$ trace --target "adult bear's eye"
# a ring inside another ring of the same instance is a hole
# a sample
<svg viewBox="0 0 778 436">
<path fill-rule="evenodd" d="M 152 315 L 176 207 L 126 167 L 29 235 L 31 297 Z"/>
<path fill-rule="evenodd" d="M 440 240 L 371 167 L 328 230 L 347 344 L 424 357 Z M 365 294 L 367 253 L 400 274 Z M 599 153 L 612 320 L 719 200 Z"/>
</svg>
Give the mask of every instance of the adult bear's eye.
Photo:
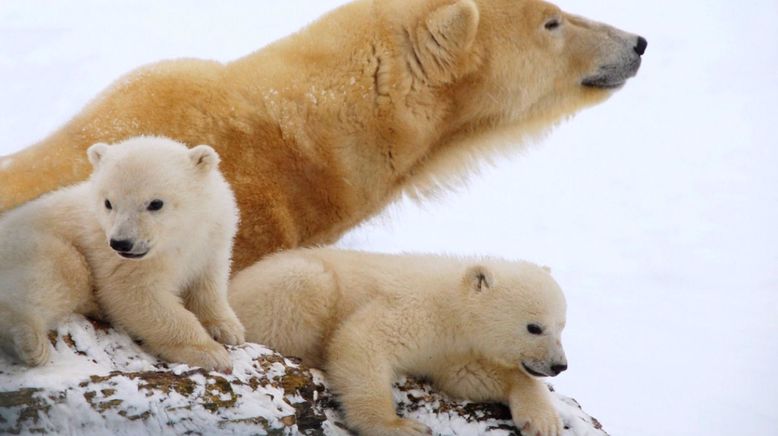
<svg viewBox="0 0 778 436">
<path fill-rule="evenodd" d="M 112 206 L 111 202 L 107 199 L 105 199 L 104 204 L 105 208 L 109 210 L 112 210 Z"/>
<path fill-rule="evenodd" d="M 527 331 L 532 334 L 535 335 L 540 335 L 543 333 L 543 329 L 539 326 L 536 324 L 528 324 L 527 327 Z"/>
<path fill-rule="evenodd" d="M 165 203 L 161 200 L 156 199 L 150 202 L 147 208 L 148 211 L 157 211 L 163 208 L 164 204 Z"/>
<path fill-rule="evenodd" d="M 559 27 L 561 25 L 560 24 L 559 20 L 556 19 L 552 19 L 545 23 L 545 29 L 549 30 L 553 30 Z"/>
</svg>

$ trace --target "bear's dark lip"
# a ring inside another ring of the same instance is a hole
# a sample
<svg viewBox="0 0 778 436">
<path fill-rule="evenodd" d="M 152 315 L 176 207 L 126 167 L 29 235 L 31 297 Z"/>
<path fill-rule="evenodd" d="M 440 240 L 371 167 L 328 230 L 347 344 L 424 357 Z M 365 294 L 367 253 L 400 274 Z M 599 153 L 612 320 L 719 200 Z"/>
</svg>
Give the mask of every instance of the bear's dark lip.
<svg viewBox="0 0 778 436">
<path fill-rule="evenodd" d="M 636 75 L 640 68 L 642 61 L 641 57 L 639 56 L 628 61 L 627 63 L 618 65 L 607 65 L 600 67 L 597 73 L 585 78 L 581 81 L 581 85 L 587 87 L 611 90 L 617 89 L 623 86 L 628 80 Z"/>
<path fill-rule="evenodd" d="M 608 82 L 607 79 L 601 78 L 593 78 L 584 80 L 581 84 L 585 87 L 603 89 L 610 90 L 617 89 L 623 86 L 627 81 L 613 82 Z"/>
<path fill-rule="evenodd" d="M 145 256 L 148 252 L 147 250 L 146 252 L 140 253 L 120 252 L 118 252 L 119 255 L 125 258 L 130 259 L 139 259 Z"/>
<path fill-rule="evenodd" d="M 544 374 L 543 374 L 533 370 L 527 366 L 523 361 L 522 364 L 522 365 L 525 371 L 529 373 L 531 375 L 537 377 L 545 377 L 548 375 Z"/>
</svg>

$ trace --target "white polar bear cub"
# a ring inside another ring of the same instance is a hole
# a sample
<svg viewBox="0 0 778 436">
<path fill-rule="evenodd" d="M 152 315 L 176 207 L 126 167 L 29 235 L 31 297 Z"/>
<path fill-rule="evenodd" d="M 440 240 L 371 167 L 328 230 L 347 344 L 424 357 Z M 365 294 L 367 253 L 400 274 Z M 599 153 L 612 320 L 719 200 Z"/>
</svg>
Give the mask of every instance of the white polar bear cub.
<svg viewBox="0 0 778 436">
<path fill-rule="evenodd" d="M 183 144 L 162 137 L 136 137 L 114 145 L 94 144 L 86 153 L 95 170 L 88 181 L 51 193 L 0 216 L 0 343 L 13 351 L 27 365 L 41 365 L 49 359 L 48 329 L 54 328 L 63 317 L 74 312 L 89 315 L 105 314 L 110 321 L 141 340 L 150 351 L 167 360 L 214 369 L 230 369 L 229 353 L 215 339 L 228 345 L 244 342 L 244 329 L 227 303 L 226 295 L 232 245 L 238 222 L 237 208 L 232 191 L 218 169 L 219 157 L 211 147 L 202 145 L 189 149 Z"/>
<path fill-rule="evenodd" d="M 284 354 L 301 357 L 308 365 L 324 368 L 333 389 L 339 395 L 349 426 L 367 435 L 424 434 L 429 430 L 423 424 L 396 416 L 390 386 L 397 373 L 428 377 L 442 390 L 456 397 L 476 401 L 500 401 L 508 404 L 518 428 L 528 435 L 560 435 L 563 425 L 551 403 L 548 388 L 537 377 L 554 376 L 568 368 L 560 337 L 565 324 L 566 303 L 561 290 L 547 270 L 530 263 L 488 259 L 463 259 L 424 255 L 386 255 L 318 248 L 295 250 L 271 256 L 238 273 L 230 284 L 229 300 L 247 329 L 247 340 L 271 346 Z"/>
</svg>

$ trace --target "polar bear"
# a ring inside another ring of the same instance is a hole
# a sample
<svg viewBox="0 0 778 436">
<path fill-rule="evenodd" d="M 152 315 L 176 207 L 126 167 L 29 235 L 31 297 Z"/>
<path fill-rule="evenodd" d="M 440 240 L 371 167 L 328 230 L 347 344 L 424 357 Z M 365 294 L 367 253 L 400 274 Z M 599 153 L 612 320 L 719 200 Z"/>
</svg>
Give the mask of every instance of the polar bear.
<svg viewBox="0 0 778 436">
<path fill-rule="evenodd" d="M 333 11 L 305 29 L 242 58 L 228 63 L 188 59 L 161 62 L 135 71 L 117 81 L 63 127 L 35 145 L 0 160 L 0 212 L 63 185 L 86 179 L 90 169 L 82 151 L 95 142 L 113 142 L 139 134 L 164 135 L 191 145 L 204 141 L 213 143 L 222 158 L 222 170 L 235 191 L 242 216 L 234 254 L 236 271 L 277 250 L 331 242 L 405 193 L 421 198 L 455 184 L 501 147 L 523 143 L 581 109 L 605 100 L 638 71 L 647 43 L 644 38 L 564 12 L 552 4 L 537 0 L 357 0 Z"/>
<path fill-rule="evenodd" d="M 158 137 L 136 137 L 111 146 L 101 143 L 91 146 L 86 153 L 95 170 L 88 181 L 59 190 L 5 213 L 0 218 L 0 341 L 28 365 L 40 365 L 48 360 L 50 346 L 46 333 L 66 315 L 73 312 L 94 316 L 102 313 L 113 323 L 141 340 L 150 351 L 167 360 L 209 368 L 226 370 L 231 367 L 229 355 L 221 343 L 236 344 L 244 342 L 244 331 L 226 299 L 232 243 L 239 220 L 233 193 L 218 169 L 219 156 L 210 146 L 202 145 L 190 149 L 174 140 Z"/>
<path fill-rule="evenodd" d="M 324 368 L 329 382 L 341 400 L 349 426 L 367 435 L 424 434 L 429 430 L 420 423 L 396 416 L 390 384 L 398 372 L 427 377 L 439 388 L 453 396 L 474 401 L 499 401 L 509 404 L 516 425 L 527 435 L 561 435 L 562 423 L 551 403 L 548 389 L 539 377 L 556 375 L 568 368 L 560 337 L 565 324 L 566 300 L 547 270 L 530 263 L 488 259 L 463 259 L 424 255 L 388 255 L 318 248 L 296 250 L 273 255 L 236 274 L 230 284 L 229 300 L 246 328 L 247 340 L 267 345 L 287 355 L 300 356 L 307 365 Z"/>
</svg>

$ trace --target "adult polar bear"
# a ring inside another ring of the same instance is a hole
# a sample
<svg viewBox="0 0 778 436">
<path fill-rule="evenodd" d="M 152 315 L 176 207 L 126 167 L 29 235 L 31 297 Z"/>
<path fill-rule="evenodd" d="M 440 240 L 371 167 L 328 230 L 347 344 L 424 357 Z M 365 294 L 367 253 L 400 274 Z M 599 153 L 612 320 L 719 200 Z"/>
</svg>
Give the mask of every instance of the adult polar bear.
<svg viewBox="0 0 778 436">
<path fill-rule="evenodd" d="M 140 134 L 167 136 L 188 144 L 212 143 L 222 158 L 222 170 L 235 191 L 242 217 L 234 255 L 236 270 L 277 249 L 330 242 L 395 199 L 400 192 L 430 193 L 450 176 L 461 176 L 498 143 L 509 143 L 550 126 L 580 108 L 602 101 L 637 71 L 646 43 L 643 38 L 564 13 L 551 4 L 535 0 L 357 0 L 328 14 L 305 29 L 245 57 L 226 64 L 197 60 L 167 61 L 139 69 L 116 82 L 63 127 L 39 143 L 0 160 L 0 212 L 59 187 L 86 179 L 90 170 L 83 151 L 94 142 L 114 142 Z"/>
</svg>

